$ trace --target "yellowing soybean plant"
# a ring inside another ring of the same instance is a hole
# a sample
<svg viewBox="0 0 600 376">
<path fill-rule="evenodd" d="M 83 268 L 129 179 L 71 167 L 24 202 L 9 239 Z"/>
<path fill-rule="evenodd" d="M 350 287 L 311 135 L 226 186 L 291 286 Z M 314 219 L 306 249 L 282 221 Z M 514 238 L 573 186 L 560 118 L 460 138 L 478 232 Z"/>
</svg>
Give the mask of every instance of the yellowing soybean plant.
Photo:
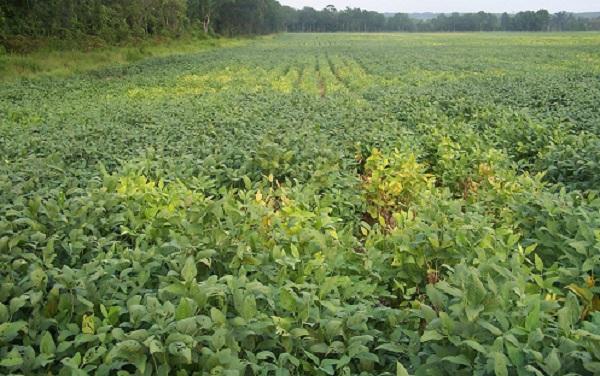
<svg viewBox="0 0 600 376">
<path fill-rule="evenodd" d="M 247 41 L 244 45 L 145 61 L 65 78 L 43 78 L 5 82 L 0 88 L 0 374 L 121 375 L 551 375 L 600 374 L 600 198 L 600 34 L 481 34 L 290 34 Z"/>
</svg>

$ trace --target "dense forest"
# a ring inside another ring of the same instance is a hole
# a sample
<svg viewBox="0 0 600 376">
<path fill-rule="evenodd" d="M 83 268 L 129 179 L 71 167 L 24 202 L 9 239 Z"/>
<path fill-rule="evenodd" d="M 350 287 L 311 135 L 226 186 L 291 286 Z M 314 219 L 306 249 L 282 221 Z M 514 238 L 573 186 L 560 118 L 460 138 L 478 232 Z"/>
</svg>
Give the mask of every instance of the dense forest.
<svg viewBox="0 0 600 376">
<path fill-rule="evenodd" d="M 224 36 L 266 34 L 280 31 L 299 32 L 312 32 L 447 31 L 563 31 L 600 30 L 600 18 L 582 18 L 566 12 L 551 14 L 544 10 L 522 12 L 512 15 L 506 13 L 499 15 L 483 12 L 464 14 L 455 13 L 448 15 L 442 14 L 430 20 L 416 20 L 405 14 L 385 15 L 381 13 L 354 8 L 339 10 L 332 6 L 319 10 L 308 7 L 298 10 L 281 4 L 275 0 L 27 0 L 5 0 L 0 3 L 0 43 L 16 36 L 40 38 L 46 37 L 73 38 L 92 35 L 110 43 L 131 38 L 153 36 L 177 36 L 194 31 L 219 34 Z"/>
<path fill-rule="evenodd" d="M 583 18 L 571 13 L 563 12 L 552 14 L 545 10 L 520 12 L 515 14 L 506 13 L 499 15 L 483 12 L 459 14 L 460 13 L 441 14 L 434 18 L 426 20 L 418 20 L 405 13 L 399 13 L 390 16 L 377 12 L 362 10 L 358 8 L 338 10 L 334 6 L 329 6 L 320 11 L 307 7 L 300 10 L 291 9 L 284 7 L 284 20 L 287 31 L 298 32 L 370 32 L 393 31 L 417 32 L 484 31 L 575 31 L 600 30 L 600 18 Z"/>
<path fill-rule="evenodd" d="M 108 41 L 116 41 L 133 37 L 144 37 L 154 35 L 177 36 L 194 29 L 226 35 L 255 34 L 264 34 L 284 30 L 282 6 L 276 0 L 89 0 L 85 1 L 73 0 L 3 0 L 0 4 L 0 34 L 5 36 L 16 35 L 39 37 L 53 36 L 66 38 L 84 35 L 93 35 Z"/>
</svg>

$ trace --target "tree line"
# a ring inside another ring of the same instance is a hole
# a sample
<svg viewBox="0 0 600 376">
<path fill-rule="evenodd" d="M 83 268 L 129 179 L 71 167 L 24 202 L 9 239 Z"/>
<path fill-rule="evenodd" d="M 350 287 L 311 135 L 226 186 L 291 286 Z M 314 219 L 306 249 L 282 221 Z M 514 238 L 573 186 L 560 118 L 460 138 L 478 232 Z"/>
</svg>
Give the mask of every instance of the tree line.
<svg viewBox="0 0 600 376">
<path fill-rule="evenodd" d="M 338 10 L 332 5 L 320 10 L 308 7 L 299 10 L 289 9 L 284 9 L 286 30 L 293 32 L 379 32 L 386 31 L 419 32 L 486 31 L 575 31 L 600 30 L 600 18 L 582 18 L 571 13 L 563 12 L 552 14 L 545 10 L 520 12 L 515 14 L 504 13 L 500 15 L 485 12 L 441 14 L 432 19 L 422 20 L 412 18 L 409 14 L 401 13 L 390 15 L 353 8 Z"/>
<path fill-rule="evenodd" d="M 368 32 L 391 31 L 415 32 L 458 31 L 557 31 L 600 30 L 600 18 L 586 19 L 564 12 L 551 14 L 545 10 L 522 12 L 512 15 L 506 13 L 499 15 L 483 12 L 464 14 L 441 14 L 430 20 L 416 20 L 405 14 L 385 15 L 381 13 L 354 8 L 338 9 L 330 5 L 321 10 L 308 7 L 298 10 L 281 4 L 275 0 L 52 0 L 2 0 L 0 4 L 0 42 L 10 36 L 74 38 L 82 36 L 95 36 L 110 42 L 118 41 L 134 37 L 163 36 L 177 36 L 194 31 L 230 36 L 241 35 L 257 35 L 283 31 L 294 32 Z"/>
<path fill-rule="evenodd" d="M 0 36 L 55 37 L 64 38 L 77 37 L 82 35 L 96 36 L 107 41 L 117 41 L 133 37 L 164 36 L 178 36 L 193 30 L 226 35 L 255 34 L 266 34 L 284 30 L 282 6 L 275 0 L 85 0 L 1 0 L 0 5 Z"/>
</svg>

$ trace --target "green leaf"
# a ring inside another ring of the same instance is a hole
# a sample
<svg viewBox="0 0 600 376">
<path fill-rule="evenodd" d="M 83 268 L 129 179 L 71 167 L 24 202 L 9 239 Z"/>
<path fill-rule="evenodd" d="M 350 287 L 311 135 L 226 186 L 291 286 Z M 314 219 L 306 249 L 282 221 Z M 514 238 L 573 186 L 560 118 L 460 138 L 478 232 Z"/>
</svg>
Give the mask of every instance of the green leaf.
<svg viewBox="0 0 600 376">
<path fill-rule="evenodd" d="M 210 329 L 212 326 L 212 320 L 208 316 L 202 315 L 198 315 L 200 316 L 196 316 L 196 321 L 200 328 L 203 329 Z"/>
<path fill-rule="evenodd" d="M 81 364 L 82 358 L 81 354 L 78 352 L 74 354 L 74 356 L 62 359 L 62 363 L 71 369 L 71 371 L 75 371 L 78 370 Z"/>
<path fill-rule="evenodd" d="M 559 326 L 563 332 L 569 334 L 573 327 L 573 326 L 578 320 L 581 314 L 578 301 L 576 297 L 573 293 L 569 292 L 566 299 L 564 306 L 558 311 L 558 320 Z"/>
<path fill-rule="evenodd" d="M 118 324 L 121 311 L 121 307 L 117 306 L 111 306 L 107 311 L 105 307 L 103 314 L 107 322 L 111 324 L 111 325 L 115 325 Z"/>
<path fill-rule="evenodd" d="M 286 362 L 288 362 L 294 366 L 297 367 L 300 365 L 300 360 L 294 356 L 288 353 L 283 353 L 279 355 L 279 360 L 282 364 L 286 364 Z M 309 354 L 307 353 L 305 352 L 305 354 Z"/>
<path fill-rule="evenodd" d="M 323 354 L 328 353 L 329 351 L 329 347 L 327 344 L 323 343 L 319 343 L 312 345 L 309 349 L 312 353 Z"/>
<path fill-rule="evenodd" d="M 255 317 L 257 313 L 256 306 L 256 301 L 254 295 L 249 295 L 244 298 L 242 306 L 242 310 L 241 314 L 244 319 L 248 321 Z"/>
<path fill-rule="evenodd" d="M 341 320 L 337 320 L 333 319 L 334 320 L 329 320 L 325 325 L 325 329 L 327 336 L 331 338 L 339 335 L 343 335 L 343 323 Z"/>
<path fill-rule="evenodd" d="M 125 358 L 127 358 L 133 355 L 142 351 L 143 351 L 144 347 L 138 341 L 134 340 L 126 340 L 117 344 L 118 351 L 119 355 Z"/>
<path fill-rule="evenodd" d="M 404 366 L 399 362 L 396 362 L 396 376 L 410 376 L 408 372 Z"/>
<path fill-rule="evenodd" d="M 402 354 L 400 353 L 405 353 L 407 350 L 406 346 L 402 346 L 397 344 L 391 343 L 386 343 L 377 347 L 376 350 L 383 350 L 395 353 Z"/>
<path fill-rule="evenodd" d="M 194 317 L 190 317 L 177 321 L 176 326 L 177 331 L 180 333 L 191 335 L 195 334 L 195 333 L 197 329 L 196 319 Z"/>
<path fill-rule="evenodd" d="M 170 366 L 167 364 L 162 364 L 158 367 L 157 374 L 159 376 L 169 376 L 171 373 Z"/>
<path fill-rule="evenodd" d="M 377 355 L 367 351 L 366 351 L 356 354 L 354 357 L 358 359 L 363 360 L 370 361 L 375 363 L 379 362 L 379 358 Z"/>
<path fill-rule="evenodd" d="M 187 291 L 187 290 L 184 284 L 180 282 L 178 282 L 165 286 L 166 287 L 160 289 L 160 293 L 166 292 L 173 295 L 178 296 L 182 296 L 186 295 Z"/>
<path fill-rule="evenodd" d="M 43 261 L 46 266 L 51 267 L 53 262 L 56 257 L 56 254 L 54 248 L 55 239 L 54 238 L 50 238 L 42 251 L 42 257 Z"/>
<path fill-rule="evenodd" d="M 226 318 L 224 314 L 219 310 L 216 308 L 212 307 L 210 311 L 212 322 L 219 325 L 224 325 L 226 322 Z"/>
<path fill-rule="evenodd" d="M 29 295 L 20 295 L 22 296 L 12 298 L 10 301 L 9 305 L 10 313 L 13 315 L 21 308 L 26 304 L 29 299 Z"/>
<path fill-rule="evenodd" d="M 444 336 L 436 331 L 432 330 L 426 330 L 420 338 L 421 342 L 434 341 L 440 340 L 444 339 Z"/>
<path fill-rule="evenodd" d="M 464 365 L 470 367 L 471 363 L 468 358 L 464 355 L 459 355 L 455 356 L 447 356 L 442 359 L 453 364 L 462 365 Z"/>
<path fill-rule="evenodd" d="M 485 299 L 487 292 L 484 286 L 479 277 L 477 270 L 470 268 L 467 273 L 466 277 L 466 285 L 469 287 L 466 289 L 465 296 L 467 305 L 473 307 L 479 306 L 481 302 Z"/>
<path fill-rule="evenodd" d="M 477 323 L 481 326 L 489 331 L 496 336 L 501 336 L 503 333 L 500 329 L 488 322 L 484 320 L 479 320 Z"/>
<path fill-rule="evenodd" d="M 245 175 L 242 177 L 244 184 L 244 186 L 246 190 L 250 190 L 252 187 L 252 183 L 249 177 Z"/>
<path fill-rule="evenodd" d="M 56 351 L 56 346 L 52 336 L 47 330 L 42 337 L 40 343 L 40 351 L 42 354 L 53 355 Z"/>
<path fill-rule="evenodd" d="M 154 338 L 150 337 L 149 339 L 144 342 L 150 353 L 151 354 L 161 353 L 165 351 L 163 346 L 161 342 L 158 340 Z"/>
<path fill-rule="evenodd" d="M 7 306 L 2 303 L 0 303 L 0 324 L 4 323 L 9 320 L 10 316 Z"/>
<path fill-rule="evenodd" d="M 295 312 L 296 310 L 296 299 L 293 293 L 286 288 L 282 288 L 280 291 L 279 298 L 281 307 L 286 310 L 291 312 Z"/>
<path fill-rule="evenodd" d="M 492 355 L 494 362 L 494 371 L 496 376 L 508 376 L 507 359 L 505 355 L 501 353 L 497 352 L 493 352 Z"/>
<path fill-rule="evenodd" d="M 366 314 L 362 312 L 358 312 L 348 318 L 346 322 L 346 325 L 349 329 L 362 332 L 368 330 L 367 324 L 367 320 L 368 318 Z"/>
<path fill-rule="evenodd" d="M 139 373 L 143 375 L 145 373 L 147 361 L 147 357 L 145 354 L 139 353 L 140 354 L 136 354 L 131 358 L 128 360 L 133 364 L 134 364 L 139 371 Z"/>
<path fill-rule="evenodd" d="M 579 254 L 587 256 L 587 251 L 590 246 L 589 242 L 584 240 L 580 240 L 576 241 L 574 240 L 567 243 L 567 244 L 574 248 L 576 252 L 580 253 Z"/>
<path fill-rule="evenodd" d="M 426 291 L 427 295 L 431 302 L 433 306 L 439 309 L 440 309 L 446 305 L 447 297 L 439 290 L 433 285 L 429 283 L 426 287 Z"/>
<path fill-rule="evenodd" d="M 195 257 L 191 256 L 186 259 L 184 266 L 183 266 L 181 274 L 185 282 L 190 282 L 194 280 L 197 274 L 197 269 L 194 258 Z"/>
<path fill-rule="evenodd" d="M 305 350 L 303 350 L 304 354 L 316 365 L 320 365 L 320 361 L 319 357 Z"/>
<path fill-rule="evenodd" d="M 61 341 L 57 346 L 57 352 L 60 353 L 68 351 L 73 345 L 73 341 Z"/>
<path fill-rule="evenodd" d="M 187 364 L 191 364 L 192 360 L 192 356 L 191 349 L 187 347 L 187 346 L 184 342 L 176 341 L 175 341 L 168 346 L 169 353 L 175 356 L 182 358 L 185 362 Z"/>
<path fill-rule="evenodd" d="M 561 367 L 561 363 L 556 349 L 553 349 L 548 356 L 547 356 L 543 367 L 546 372 L 551 376 L 555 374 L 560 371 Z"/>
<path fill-rule="evenodd" d="M 483 354 L 487 354 L 488 351 L 480 344 L 478 342 L 471 340 L 466 340 L 461 342 L 463 343 L 461 344 L 466 345 L 479 352 Z"/>
<path fill-rule="evenodd" d="M 182 297 L 177 307 L 175 312 L 175 316 L 176 320 L 180 320 L 191 317 L 195 314 L 192 303 L 192 302 L 194 302 L 187 298 Z"/>
<path fill-rule="evenodd" d="M 338 363 L 336 359 L 325 359 L 321 361 L 321 365 L 319 369 L 328 375 L 335 375 L 335 370 L 334 366 Z"/>
<path fill-rule="evenodd" d="M 214 350 L 217 351 L 224 347 L 226 342 L 227 329 L 221 328 L 215 331 L 211 338 L 211 343 Z"/>
<path fill-rule="evenodd" d="M 435 285 L 436 289 L 437 289 L 449 295 L 456 297 L 463 297 L 465 292 L 457 288 L 451 286 L 445 281 L 440 281 Z"/>
<path fill-rule="evenodd" d="M 8 322 L 0 324 L 0 340 L 4 342 L 9 342 L 20 334 L 18 332 L 23 330 L 27 327 L 27 323 L 24 321 L 17 321 L 15 322 Z"/>
<path fill-rule="evenodd" d="M 309 336 L 310 334 L 307 329 L 301 328 L 295 328 L 291 330 L 290 331 L 290 335 L 292 335 L 294 337 L 298 338 L 306 336 Z"/>
<path fill-rule="evenodd" d="M 339 370 L 346 366 L 350 363 L 352 359 L 349 356 L 345 355 L 338 360 L 337 359 L 336 366 L 338 370 Z"/>
<path fill-rule="evenodd" d="M 517 347 L 517 346 L 510 343 L 506 343 L 505 345 L 508 358 L 513 365 L 519 367 L 524 365 L 525 361 L 524 351 L 523 351 L 521 347 Z"/>
<path fill-rule="evenodd" d="M 43 269 L 37 267 L 30 273 L 30 277 L 31 281 L 36 287 L 41 288 L 45 286 L 48 279 L 48 278 L 46 274 Z"/>
<path fill-rule="evenodd" d="M 425 304 L 420 304 L 420 313 L 427 323 L 429 323 L 438 317 L 438 316 L 435 310 L 429 306 Z"/>
<path fill-rule="evenodd" d="M 583 365 L 586 370 L 596 374 L 600 373 L 600 362 L 585 362 Z"/>
<path fill-rule="evenodd" d="M 534 256 L 535 266 L 538 271 L 541 272 L 543 271 L 543 262 L 541 258 L 536 254 Z"/>
<path fill-rule="evenodd" d="M 525 370 L 537 376 L 546 376 L 545 374 L 536 368 L 531 365 L 527 365 L 526 367 L 525 365 Z M 584 367 L 585 369 L 585 366 Z"/>
<path fill-rule="evenodd" d="M 525 323 L 525 327 L 528 331 L 532 331 L 540 326 L 540 299 L 535 297 L 532 301 L 532 306 L 529 307 L 528 314 Z"/>
<path fill-rule="evenodd" d="M 15 367 L 19 366 L 23 364 L 23 357 L 22 359 L 20 352 L 15 349 L 10 352 L 4 356 L 2 360 L 0 360 L 0 366 L 5 367 Z"/>
<path fill-rule="evenodd" d="M 269 359 L 276 360 L 276 356 L 270 351 L 262 351 L 257 354 L 256 355 L 256 359 L 261 360 L 265 360 Z"/>
<path fill-rule="evenodd" d="M 482 305 L 477 305 L 479 306 L 469 306 L 465 307 L 465 311 L 468 321 L 472 322 L 476 320 L 479 316 L 479 314 L 486 308 Z"/>
</svg>

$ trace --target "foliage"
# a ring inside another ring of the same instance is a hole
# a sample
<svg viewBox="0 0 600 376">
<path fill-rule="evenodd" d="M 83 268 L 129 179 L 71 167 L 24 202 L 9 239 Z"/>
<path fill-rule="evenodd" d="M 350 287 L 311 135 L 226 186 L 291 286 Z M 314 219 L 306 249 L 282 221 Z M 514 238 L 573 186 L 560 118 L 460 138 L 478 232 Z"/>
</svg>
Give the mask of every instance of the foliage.
<svg viewBox="0 0 600 376">
<path fill-rule="evenodd" d="M 433 188 L 434 178 L 425 172 L 425 168 L 417 162 L 414 154 L 403 154 L 396 150 L 389 155 L 385 156 L 379 150 L 374 149 L 366 161 L 364 183 L 365 198 L 369 204 L 367 211 L 371 218 L 378 221 L 383 226 L 394 226 L 393 214 L 399 212 L 406 212 L 414 205 L 418 206 L 429 198 L 423 195 L 427 193 Z"/>
<path fill-rule="evenodd" d="M 25 77 L 30 78 L 47 75 L 64 76 L 96 70 L 107 67 L 113 68 L 119 65 L 123 66 L 134 63 L 147 58 L 173 56 L 189 53 L 200 53 L 218 46 L 223 48 L 241 45 L 244 41 L 234 38 L 222 39 L 198 37 L 186 37 L 177 39 L 150 39 L 127 42 L 117 46 L 98 44 L 85 39 L 73 44 L 60 40 L 39 40 L 40 44 L 35 45 L 32 52 L 25 54 L 0 54 L 0 81 L 14 81 Z M 31 43 L 32 39 L 22 39 Z"/>
<path fill-rule="evenodd" d="M 319 11 L 310 7 L 299 9 L 281 5 L 277 0 L 89 0 L 85 1 L 63 0 L 31 0 L 25 1 L 7 0 L 0 4 L 0 45 L 10 52 L 19 53 L 28 53 L 48 44 L 47 40 L 59 39 L 61 47 L 79 43 L 72 42 L 84 40 L 82 48 L 87 48 L 155 37 L 180 37 L 184 35 L 209 34 L 215 33 L 227 36 L 268 34 L 282 31 L 295 32 L 370 32 L 393 31 L 411 32 L 486 31 L 567 31 L 600 30 L 600 18 L 588 18 L 564 12 L 552 14 L 545 10 L 519 12 L 513 15 L 505 13 L 500 16 L 487 12 L 440 14 L 430 19 L 416 19 L 408 14 L 385 14 L 357 8 L 336 9 L 332 4 Z"/>
<path fill-rule="evenodd" d="M 403 13 L 386 14 L 354 8 L 337 9 L 331 5 L 321 10 L 307 7 L 297 10 L 287 7 L 283 8 L 284 21 L 287 31 L 300 32 L 377 32 L 386 31 L 403 32 L 496 31 L 575 31 L 600 30 L 600 18 L 589 18 L 570 13 L 562 12 L 550 15 L 547 10 L 531 11 L 525 11 L 510 15 L 506 12 L 501 15 L 484 12 L 468 13 L 430 14 L 426 19 L 422 19 L 415 15 Z"/>
<path fill-rule="evenodd" d="M 275 374 L 280 375 L 543 375 L 600 373 L 600 199 L 597 192 L 599 143 L 598 85 L 600 36 L 587 34 L 371 35 L 285 35 L 248 41 L 233 47 L 150 59 L 65 77 L 49 76 L 1 83 L 0 100 L 0 374 L 131 375 Z"/>
<path fill-rule="evenodd" d="M 24 1 L 8 0 L 0 4 L 0 43 L 10 51 L 20 53 L 29 52 L 34 49 L 37 40 L 43 38 L 57 38 L 61 40 L 69 40 L 94 39 L 112 44 L 134 39 L 157 37 L 177 37 L 194 34 L 201 30 L 206 34 L 214 30 L 222 34 L 232 35 L 249 34 L 255 35 L 271 33 L 282 30 L 281 5 L 274 0 L 232 0 L 228 1 L 202 0 L 92 0 L 84 1 L 62 0 L 32 0 Z"/>
</svg>

